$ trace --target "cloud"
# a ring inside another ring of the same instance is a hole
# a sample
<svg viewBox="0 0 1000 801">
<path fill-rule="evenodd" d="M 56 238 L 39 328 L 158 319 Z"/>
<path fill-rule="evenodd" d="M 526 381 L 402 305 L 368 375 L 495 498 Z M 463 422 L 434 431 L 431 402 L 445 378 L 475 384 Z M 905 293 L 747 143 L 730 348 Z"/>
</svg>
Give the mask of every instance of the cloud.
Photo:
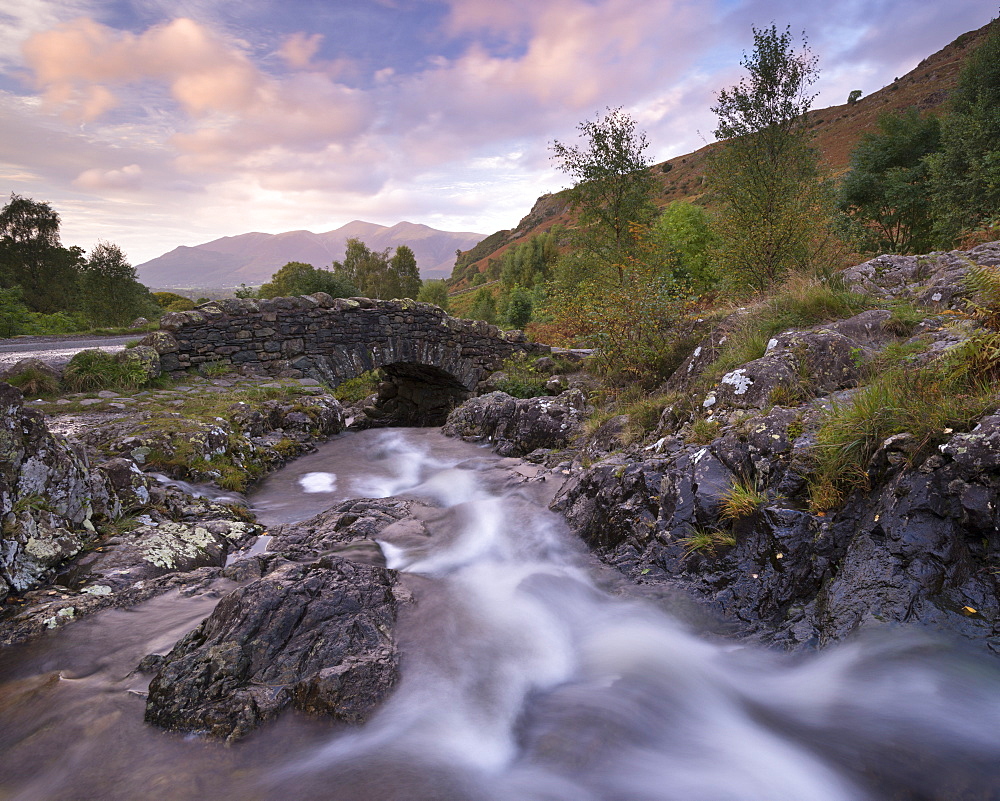
<svg viewBox="0 0 1000 801">
<path fill-rule="evenodd" d="M 6 2 L 0 16 L 0 65 L 9 66 L 19 64 L 21 59 L 21 44 L 32 35 L 43 31 L 50 30 L 65 20 L 87 15 L 95 4 L 89 0 L 32 0 L 28 2 Z"/>
<path fill-rule="evenodd" d="M 137 190 L 142 188 L 142 168 L 136 164 L 131 164 L 119 169 L 103 170 L 94 168 L 86 170 L 74 179 L 73 184 L 80 188 L 91 190 Z"/>
<path fill-rule="evenodd" d="M 139 35 L 113 29 L 88 18 L 81 18 L 30 37 L 23 45 L 24 58 L 45 98 L 87 121 L 95 119 L 110 107 L 110 103 L 88 104 L 87 99 L 97 88 L 107 97 L 111 95 L 110 87 L 120 87 L 146 80 L 164 81 L 169 85 L 171 94 L 190 115 L 200 115 L 218 111 L 237 111 L 251 103 L 262 82 L 262 76 L 242 52 L 193 20 L 182 18 L 153 27 Z"/>
<path fill-rule="evenodd" d="M 301 32 L 297 32 L 286 38 L 279 50 L 278 53 L 290 67 L 297 69 L 307 68 L 318 51 L 324 37 L 320 34 L 307 35 Z"/>
<path fill-rule="evenodd" d="M 242 165 L 242 158 L 274 149 L 297 152 L 317 152 L 332 142 L 348 143 L 368 126 L 373 111 L 363 94 L 340 84 L 324 72 L 300 71 L 278 78 L 263 73 L 238 46 L 191 19 L 177 19 L 151 28 L 138 35 L 110 28 L 88 19 L 79 19 L 31 37 L 24 45 L 25 58 L 46 101 L 81 121 L 94 121 L 122 102 L 117 92 L 138 83 L 164 85 L 192 125 L 185 126 L 169 140 L 184 156 L 179 163 L 185 168 L 216 169 Z M 285 41 L 284 58 L 304 64 L 319 45 L 317 36 L 296 35 Z"/>
</svg>

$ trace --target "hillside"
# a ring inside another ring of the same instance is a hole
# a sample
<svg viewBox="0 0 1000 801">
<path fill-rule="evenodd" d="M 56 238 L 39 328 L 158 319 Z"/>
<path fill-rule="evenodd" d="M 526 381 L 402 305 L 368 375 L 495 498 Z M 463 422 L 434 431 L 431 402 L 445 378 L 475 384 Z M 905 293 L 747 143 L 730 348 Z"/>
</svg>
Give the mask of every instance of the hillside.
<svg viewBox="0 0 1000 801">
<path fill-rule="evenodd" d="M 404 244 L 413 249 L 422 278 L 443 278 L 450 275 L 456 250 L 470 248 L 484 237 L 479 233 L 439 231 L 425 225 L 403 222 L 390 227 L 355 220 L 335 230 L 319 234 L 303 230 L 274 234 L 256 232 L 222 238 L 193 247 L 182 246 L 136 267 L 141 281 L 148 286 L 165 289 L 184 288 L 229 288 L 243 283 L 254 285 L 268 280 L 274 272 L 290 261 L 300 261 L 324 268 L 344 257 L 347 238 L 359 238 L 374 250 L 393 249 Z"/>
<path fill-rule="evenodd" d="M 938 110 L 944 103 L 953 89 L 965 59 L 986 35 L 994 21 L 977 30 L 963 34 L 939 51 L 920 62 L 913 70 L 879 90 L 851 104 L 845 104 L 810 111 L 807 118 L 824 167 L 835 176 L 846 171 L 852 151 L 863 134 L 875 130 L 879 116 L 887 112 L 898 112 L 914 106 L 923 112 Z M 567 225 L 573 221 L 564 192 L 542 195 L 514 229 L 499 231 L 485 238 L 461 257 L 462 267 L 453 273 L 453 289 L 463 289 L 468 283 L 465 277 L 485 270 L 490 260 L 500 258 L 505 250 L 559 224 Z M 694 200 L 701 196 L 708 154 L 717 146 L 714 142 L 694 152 L 675 157 L 650 167 L 661 187 L 659 202 L 663 206 L 675 200 Z"/>
</svg>

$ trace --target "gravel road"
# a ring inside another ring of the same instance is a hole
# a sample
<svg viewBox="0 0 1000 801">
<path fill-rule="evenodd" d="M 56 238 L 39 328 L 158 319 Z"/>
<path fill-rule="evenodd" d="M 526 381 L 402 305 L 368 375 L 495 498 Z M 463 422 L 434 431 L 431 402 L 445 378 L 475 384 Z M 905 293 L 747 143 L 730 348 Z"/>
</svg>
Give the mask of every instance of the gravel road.
<svg viewBox="0 0 1000 801">
<path fill-rule="evenodd" d="M 8 339 L 0 339 L 0 371 L 5 370 L 21 359 L 32 357 L 39 358 L 55 367 L 61 367 L 76 353 L 83 349 L 98 348 L 110 352 L 116 352 L 124 349 L 125 344 L 138 338 L 140 335 L 95 337 L 86 335 L 54 336 L 41 336 L 19 337 Z"/>
</svg>

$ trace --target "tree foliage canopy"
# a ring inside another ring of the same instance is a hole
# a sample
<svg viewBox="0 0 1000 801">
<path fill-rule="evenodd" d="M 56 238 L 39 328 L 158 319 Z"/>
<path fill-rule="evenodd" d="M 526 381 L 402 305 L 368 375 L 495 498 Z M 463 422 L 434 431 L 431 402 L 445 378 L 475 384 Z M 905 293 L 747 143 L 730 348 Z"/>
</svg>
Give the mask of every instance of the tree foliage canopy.
<svg viewBox="0 0 1000 801">
<path fill-rule="evenodd" d="M 969 57 L 961 73 L 951 101 L 951 109 L 941 122 L 941 151 L 929 159 L 939 244 L 949 247 L 962 231 L 1000 217 L 1000 92 L 1000 24 L 994 23 L 994 29 Z"/>
<path fill-rule="evenodd" d="M 569 145 L 556 141 L 551 144 L 552 157 L 562 171 L 575 180 L 569 192 L 570 203 L 578 213 L 580 226 L 584 235 L 578 245 L 601 255 L 614 264 L 624 259 L 635 242 L 634 226 L 648 224 L 656 214 L 653 200 L 656 184 L 648 169 L 650 163 L 645 152 L 648 146 L 645 134 L 636 130 L 636 122 L 620 108 L 608 109 L 604 116 L 578 125 L 584 145 Z"/>
<path fill-rule="evenodd" d="M 831 219 L 830 196 L 819 179 L 818 156 L 812 148 L 804 119 L 814 97 L 808 90 L 817 78 L 816 60 L 805 45 L 796 52 L 788 29 L 780 33 L 774 25 L 762 30 L 753 29 L 754 51 L 741 61 L 748 74 L 737 86 L 721 91 L 713 110 L 718 116 L 717 136 L 726 140 L 710 161 L 709 184 L 720 203 L 718 260 L 724 279 L 735 289 L 766 289 L 791 269 L 810 266 L 829 235 L 825 227 Z"/>
<path fill-rule="evenodd" d="M 300 262 L 289 262 L 272 275 L 271 280 L 260 287 L 257 294 L 262 298 L 269 298 L 312 294 L 316 292 L 325 292 L 334 297 L 349 297 L 358 295 L 358 289 L 341 275 Z"/>
<path fill-rule="evenodd" d="M 38 312 L 49 313 L 70 308 L 76 303 L 77 273 L 83 264 L 83 250 L 77 247 L 63 248 L 60 244 L 59 230 L 60 216 L 49 204 L 12 194 L 10 200 L 0 211 L 0 287 L 21 287 L 23 300 L 28 308 Z"/>
<path fill-rule="evenodd" d="M 446 312 L 449 312 L 448 289 L 447 284 L 444 280 L 436 279 L 432 279 L 423 282 L 416 299 L 419 301 L 429 303 L 438 306 Z"/>
<path fill-rule="evenodd" d="M 349 238 L 343 262 L 334 262 L 332 266 L 335 274 L 344 278 L 356 287 L 360 295 L 372 298 L 387 299 L 406 297 L 416 299 L 421 287 L 421 281 L 415 257 L 411 248 L 405 245 L 399 245 L 391 259 L 388 250 L 374 251 L 359 239 Z"/>
<path fill-rule="evenodd" d="M 839 206 L 861 227 L 863 243 L 873 250 L 896 253 L 917 253 L 931 250 L 934 244 L 932 208 L 927 157 L 938 150 L 940 139 L 940 125 L 936 116 L 921 117 L 914 107 L 903 113 L 882 116 L 878 119 L 878 131 L 864 135 L 851 155 L 851 168 L 840 187 Z"/>
<path fill-rule="evenodd" d="M 160 308 L 146 287 L 138 281 L 136 272 L 118 245 L 108 242 L 99 242 L 92 250 L 82 269 L 79 280 L 80 298 L 83 311 L 92 324 L 122 326 L 141 316 L 156 316 Z"/>
<path fill-rule="evenodd" d="M 776 133 L 801 128 L 804 115 L 808 112 L 816 95 L 808 92 L 818 75 L 817 60 L 809 51 L 805 40 L 801 51 L 795 53 L 790 27 L 780 34 L 773 23 L 768 29 L 753 28 L 754 50 L 752 54 L 744 54 L 741 63 L 748 73 L 736 86 L 719 92 L 716 105 L 710 109 L 718 116 L 718 123 L 714 133 L 718 139 L 727 139 L 754 135 L 769 131 Z M 763 142 L 781 147 L 786 143 L 779 135 Z"/>
</svg>

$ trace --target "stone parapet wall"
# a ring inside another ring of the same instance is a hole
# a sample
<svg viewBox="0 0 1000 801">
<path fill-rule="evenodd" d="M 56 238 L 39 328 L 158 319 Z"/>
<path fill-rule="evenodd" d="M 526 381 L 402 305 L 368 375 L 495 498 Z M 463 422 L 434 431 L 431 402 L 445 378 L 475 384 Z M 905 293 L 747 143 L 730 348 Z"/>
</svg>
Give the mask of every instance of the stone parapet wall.
<svg viewBox="0 0 1000 801">
<path fill-rule="evenodd" d="M 171 313 L 162 317 L 161 328 L 142 341 L 159 350 L 162 370 L 172 373 L 218 361 L 272 375 L 297 373 L 336 385 L 367 370 L 394 365 L 423 365 L 444 372 L 469 392 L 504 360 L 516 352 L 549 353 L 549 347 L 528 342 L 521 331 L 504 332 L 486 322 L 455 319 L 436 306 L 409 300 L 334 299 L 323 292 L 312 295 L 261 300 L 237 299 L 209 302 L 192 311 Z"/>
</svg>

